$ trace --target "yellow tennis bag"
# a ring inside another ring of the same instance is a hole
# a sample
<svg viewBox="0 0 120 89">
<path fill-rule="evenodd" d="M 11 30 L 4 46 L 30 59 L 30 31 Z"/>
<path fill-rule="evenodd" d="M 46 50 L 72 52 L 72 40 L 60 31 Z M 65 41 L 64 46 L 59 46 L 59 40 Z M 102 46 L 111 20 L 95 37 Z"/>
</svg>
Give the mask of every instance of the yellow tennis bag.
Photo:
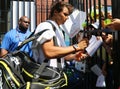
<svg viewBox="0 0 120 89">
<path fill-rule="evenodd" d="M 56 68 L 48 67 L 45 62 L 42 64 L 38 64 L 30 60 L 32 59 L 24 52 L 19 51 L 15 51 L 15 52 L 9 54 L 4 58 L 0 58 L 0 77 L 1 75 L 0 81 L 1 87 L 4 89 L 48 89 L 52 87 L 54 87 L 54 89 L 58 89 L 67 85 L 67 78 L 65 73 L 61 70 Z"/>
<path fill-rule="evenodd" d="M 47 89 L 51 88 L 58 89 L 67 85 L 67 77 L 66 75 L 61 68 L 54 68 L 47 66 L 47 62 L 43 62 L 42 64 L 38 64 L 32 61 L 32 60 L 27 54 L 27 53 L 20 51 L 19 50 L 22 46 L 31 41 L 32 41 L 37 38 L 44 32 L 49 29 L 45 29 L 47 30 L 43 30 L 43 31 L 29 37 L 24 41 L 17 47 L 16 51 L 15 51 L 11 53 L 7 54 L 5 58 L 0 58 L 0 89 Z"/>
</svg>

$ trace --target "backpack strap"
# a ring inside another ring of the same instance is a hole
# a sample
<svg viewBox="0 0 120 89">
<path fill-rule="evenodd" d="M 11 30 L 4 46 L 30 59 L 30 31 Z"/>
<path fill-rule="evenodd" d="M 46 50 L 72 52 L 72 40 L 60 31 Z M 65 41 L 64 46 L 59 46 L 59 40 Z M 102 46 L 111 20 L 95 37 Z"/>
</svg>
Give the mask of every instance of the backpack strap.
<svg viewBox="0 0 120 89">
<path fill-rule="evenodd" d="M 34 74 L 34 76 L 33 81 L 37 81 L 38 77 L 40 77 L 41 74 L 47 65 L 48 61 L 48 59 L 44 59 L 46 60 L 40 65 L 39 69 L 37 69 L 37 70 Z M 61 63 L 61 62 L 60 58 L 57 58 L 57 65 L 60 70 L 62 70 Z M 55 46 L 59 46 L 57 42 L 57 40 L 55 36 L 53 37 L 54 43 Z M 51 21 L 47 20 L 46 22 L 50 23 L 52 25 L 54 32 L 56 29 L 56 28 Z"/>
<path fill-rule="evenodd" d="M 32 37 L 29 37 L 20 44 L 16 49 L 17 50 L 19 50 L 21 48 L 27 43 L 36 39 L 44 32 L 48 30 L 49 29 L 46 29 L 42 31 L 37 33 L 38 34 L 32 35 L 30 36 Z"/>
<path fill-rule="evenodd" d="M 57 58 L 57 65 L 59 69 L 62 69 L 61 63 L 61 59 L 59 58 Z M 54 35 L 53 40 L 54 40 L 54 44 L 55 46 L 59 46 L 57 40 L 57 39 Z M 52 26 L 54 31 L 56 31 L 56 27 L 54 25 L 51 21 L 48 20 L 45 22 L 49 22 Z"/>
<path fill-rule="evenodd" d="M 35 82 L 38 81 L 40 76 L 47 65 L 47 63 L 43 62 L 40 66 L 36 71 L 34 74 L 34 78 L 31 80 Z"/>
</svg>

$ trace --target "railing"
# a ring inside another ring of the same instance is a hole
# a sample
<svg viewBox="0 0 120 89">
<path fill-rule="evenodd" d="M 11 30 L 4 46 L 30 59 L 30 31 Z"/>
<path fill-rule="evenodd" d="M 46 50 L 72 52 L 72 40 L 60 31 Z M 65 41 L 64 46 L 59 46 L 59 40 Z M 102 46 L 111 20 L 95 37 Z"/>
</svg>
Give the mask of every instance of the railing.
<svg viewBox="0 0 120 89">
<path fill-rule="evenodd" d="M 87 25 L 88 26 L 84 29 L 87 35 L 85 36 L 88 37 L 92 35 L 91 30 L 98 30 L 93 34 L 96 35 L 100 35 L 101 37 L 101 33 L 96 32 L 100 30 L 102 30 L 100 31 L 104 30 L 103 26 L 102 25 L 102 21 L 111 17 L 108 16 L 111 15 L 112 17 L 112 3 L 111 5 L 112 1 L 110 0 L 74 0 L 76 1 L 72 0 L 69 0 L 71 4 L 75 6 L 77 8 L 82 11 L 85 11 L 87 15 L 86 21 Z M 101 46 L 92 58 L 88 59 L 87 60 L 88 72 L 84 73 L 83 79 L 81 79 L 81 81 L 80 85 L 77 85 L 81 88 L 80 89 L 97 89 L 96 85 L 97 77 L 99 77 L 95 75 L 90 69 L 94 64 L 96 64 L 102 69 L 104 62 L 106 63 L 106 71 L 108 74 L 106 78 L 105 76 L 106 80 L 106 87 L 102 88 L 105 89 L 113 89 L 113 69 L 112 71 L 113 66 L 110 64 L 113 60 L 109 54 L 108 54 L 104 48 L 104 47 Z M 89 27 L 91 23 L 97 22 L 98 20 L 99 25 L 98 29 L 96 29 Z M 76 38 L 75 36 L 72 40 L 72 43 L 77 43 Z M 110 33 L 113 34 L 114 36 L 114 33 Z M 80 88 L 76 88 L 78 89 Z"/>
</svg>

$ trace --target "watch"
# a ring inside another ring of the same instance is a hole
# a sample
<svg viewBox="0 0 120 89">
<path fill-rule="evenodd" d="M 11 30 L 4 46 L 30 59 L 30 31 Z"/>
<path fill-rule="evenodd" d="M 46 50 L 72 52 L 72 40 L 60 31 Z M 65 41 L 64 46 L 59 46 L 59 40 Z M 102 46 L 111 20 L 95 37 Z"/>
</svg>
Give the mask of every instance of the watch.
<svg viewBox="0 0 120 89">
<path fill-rule="evenodd" d="M 74 44 L 73 47 L 75 50 L 76 52 L 78 48 L 79 50 L 79 48 L 78 44 Z"/>
</svg>

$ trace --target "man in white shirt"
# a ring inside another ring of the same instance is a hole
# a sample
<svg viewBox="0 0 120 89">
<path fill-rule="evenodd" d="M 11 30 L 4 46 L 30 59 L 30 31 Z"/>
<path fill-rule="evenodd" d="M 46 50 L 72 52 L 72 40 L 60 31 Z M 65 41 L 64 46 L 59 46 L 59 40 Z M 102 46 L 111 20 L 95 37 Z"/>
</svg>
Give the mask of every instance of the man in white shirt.
<svg viewBox="0 0 120 89">
<path fill-rule="evenodd" d="M 46 31 L 33 42 L 33 47 L 32 45 L 33 52 L 33 56 L 36 62 L 38 63 L 42 63 L 45 59 L 49 59 L 50 61 L 50 66 L 57 67 L 57 60 L 60 60 L 62 65 L 60 66 L 64 67 L 64 60 L 71 60 L 75 59 L 75 60 L 79 58 L 76 58 L 76 55 L 78 55 L 80 51 L 84 52 L 86 47 L 88 46 L 88 39 L 84 39 L 82 40 L 77 44 L 70 46 L 66 47 L 64 39 L 64 36 L 61 29 L 60 30 L 60 25 L 65 23 L 64 22 L 68 19 L 69 14 L 71 13 L 72 7 L 71 5 L 62 1 L 58 2 L 52 5 L 51 12 L 50 11 L 50 16 L 49 20 L 46 21 L 41 23 L 37 26 L 35 34 L 42 31 L 46 29 L 49 29 Z M 55 45 L 55 42 L 54 37 L 56 38 L 57 42 L 58 45 Z"/>
</svg>

